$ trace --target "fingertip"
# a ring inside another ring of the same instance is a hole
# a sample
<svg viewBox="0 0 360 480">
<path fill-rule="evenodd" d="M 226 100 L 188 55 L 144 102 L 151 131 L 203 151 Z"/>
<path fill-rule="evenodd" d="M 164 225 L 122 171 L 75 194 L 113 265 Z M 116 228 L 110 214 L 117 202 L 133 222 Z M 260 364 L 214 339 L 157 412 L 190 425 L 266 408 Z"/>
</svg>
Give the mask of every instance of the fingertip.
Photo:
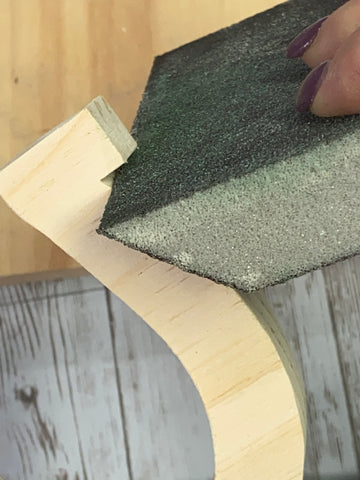
<svg viewBox="0 0 360 480">
<path fill-rule="evenodd" d="M 298 92 L 296 103 L 297 108 L 299 112 L 304 113 L 302 112 L 313 111 L 314 102 L 324 80 L 326 76 L 329 67 L 330 61 L 327 60 L 319 65 L 310 72 L 303 82 Z M 316 104 L 315 109 L 316 111 Z"/>
<path fill-rule="evenodd" d="M 360 27 L 343 43 L 329 63 L 325 74 L 322 78 L 309 110 L 316 115 L 325 117 L 358 114 L 360 113 L 360 67 L 359 63 L 360 53 Z"/>
<path fill-rule="evenodd" d="M 324 61 L 333 58 L 340 47 L 358 28 L 360 24 L 360 0 L 352 0 L 348 1 L 344 1 L 342 5 L 330 15 L 319 20 L 301 32 L 289 45 L 287 52 L 289 58 L 301 57 L 304 62 L 312 68 Z"/>
<path fill-rule="evenodd" d="M 323 24 L 327 20 L 327 16 L 320 19 L 305 29 L 298 35 L 292 40 L 288 46 L 286 54 L 289 59 L 304 57 L 303 56 L 309 49 L 315 40 Z"/>
</svg>

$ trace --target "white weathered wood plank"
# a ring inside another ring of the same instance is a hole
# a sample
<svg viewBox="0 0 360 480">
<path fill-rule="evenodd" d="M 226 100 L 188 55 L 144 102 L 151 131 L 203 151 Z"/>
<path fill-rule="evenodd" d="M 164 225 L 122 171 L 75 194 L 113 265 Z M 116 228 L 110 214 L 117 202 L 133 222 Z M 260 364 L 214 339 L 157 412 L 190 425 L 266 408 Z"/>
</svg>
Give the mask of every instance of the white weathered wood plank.
<svg viewBox="0 0 360 480">
<path fill-rule="evenodd" d="M 338 353 L 337 344 L 334 334 L 323 275 L 323 272 L 319 270 L 281 285 L 267 289 L 267 296 L 302 368 L 306 392 L 308 421 L 307 444 L 305 463 L 305 478 L 344 478 L 348 475 L 352 478 L 358 478 L 359 474 L 352 430 Z"/>
<path fill-rule="evenodd" d="M 43 281 L 22 283 L 11 285 L 5 285 L 0 288 L 0 306 L 8 305 L 12 305 L 19 302 L 24 303 L 35 299 L 39 300 L 56 295 L 59 296 L 73 294 L 77 292 L 81 292 L 97 290 L 101 290 L 103 286 L 100 282 L 90 275 L 73 278 L 69 278 L 65 281 L 61 279 L 50 281 Z"/>
<path fill-rule="evenodd" d="M 357 452 L 359 466 L 360 464 L 360 256 L 358 256 L 333 265 L 324 269 L 324 277 L 329 300 L 331 307 L 330 311 L 336 338 L 345 388 L 346 399 L 348 404 L 351 422 L 353 429 L 353 436 Z"/>
<path fill-rule="evenodd" d="M 130 451 L 131 467 L 134 480 L 162 479 L 183 480 L 213 480 L 215 470 L 210 426 L 200 397 L 191 379 L 178 359 L 170 351 L 165 342 L 148 327 L 139 316 L 132 311 L 118 298 L 108 292 L 108 298 L 112 321 L 117 362 L 121 378 L 126 426 Z"/>
<path fill-rule="evenodd" d="M 77 292 L 78 285 L 71 279 L 63 281 L 13 287 L 17 298 L 14 304 L 6 302 L 0 306 L 0 473 L 5 480 L 79 480 L 105 478 L 117 480 L 173 479 L 178 480 L 210 480 L 214 471 L 212 445 L 208 421 L 198 393 L 185 370 L 163 341 L 136 315 L 117 298 L 101 289 Z M 48 291 L 52 295 L 42 298 Z"/>
<path fill-rule="evenodd" d="M 87 277 L 83 279 L 29 284 L 0 288 L 0 298 L 9 297 L 0 305 L 0 389 L 0 472 L 6 480 L 54 478 L 60 480 L 84 477 L 76 439 L 77 435 L 68 378 L 76 385 L 76 393 L 83 416 L 81 426 L 88 425 L 90 417 L 92 430 L 105 431 L 103 413 L 109 407 L 105 400 L 107 391 L 112 390 L 112 410 L 116 409 L 118 436 L 122 435 L 121 412 L 125 420 L 132 480 L 151 478 L 207 479 L 212 477 L 213 461 L 207 421 L 199 399 L 192 395 L 193 384 L 176 358 L 171 355 L 163 341 L 117 298 L 107 293 L 107 306 L 101 284 Z M 309 402 L 309 428 L 306 473 L 308 477 L 338 474 L 358 475 L 354 444 L 360 437 L 359 425 L 360 411 L 359 393 L 360 299 L 359 257 L 267 290 L 267 294 L 303 369 Z M 107 364 L 106 386 L 97 395 L 96 405 L 88 407 L 89 393 L 93 389 L 91 367 L 97 365 L 102 368 Z M 85 453 L 91 465 L 86 473 L 90 479 L 96 457 L 86 438 Z M 121 465 L 126 465 L 126 447 L 112 455 L 123 455 Z M 123 412 L 118 402 L 119 387 L 116 383 L 117 376 L 121 383 L 120 389 Z M 119 370 L 114 367 L 112 355 L 114 347 Z M 69 355 L 76 357 L 76 362 L 69 361 Z M 52 471 L 53 477 L 40 476 Z M 68 398 L 60 397 L 66 389 Z M 108 328 L 108 308 L 111 314 Z M 93 418 L 101 418 L 97 425 Z M 75 293 L 82 289 L 86 291 L 82 294 Z"/>
<path fill-rule="evenodd" d="M 104 478 L 114 478 L 129 479 L 124 438 L 116 382 L 104 290 L 95 291 L 31 301 L 0 307 L 0 474 L 7 480 L 86 480 Z"/>
</svg>

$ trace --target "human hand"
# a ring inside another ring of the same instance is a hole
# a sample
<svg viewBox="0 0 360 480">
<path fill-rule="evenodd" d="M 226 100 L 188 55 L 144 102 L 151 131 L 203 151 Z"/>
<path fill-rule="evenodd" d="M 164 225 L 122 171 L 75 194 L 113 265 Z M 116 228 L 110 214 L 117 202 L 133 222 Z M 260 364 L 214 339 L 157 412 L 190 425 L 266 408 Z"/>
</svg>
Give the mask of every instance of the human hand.
<svg viewBox="0 0 360 480">
<path fill-rule="evenodd" d="M 297 98 L 297 107 L 299 111 L 304 112 L 309 110 L 319 116 L 335 116 L 360 113 L 360 0 L 349 0 L 329 16 L 319 20 L 299 34 L 289 45 L 287 52 L 289 58 L 301 58 L 313 69 L 306 78 L 300 87 Z"/>
</svg>

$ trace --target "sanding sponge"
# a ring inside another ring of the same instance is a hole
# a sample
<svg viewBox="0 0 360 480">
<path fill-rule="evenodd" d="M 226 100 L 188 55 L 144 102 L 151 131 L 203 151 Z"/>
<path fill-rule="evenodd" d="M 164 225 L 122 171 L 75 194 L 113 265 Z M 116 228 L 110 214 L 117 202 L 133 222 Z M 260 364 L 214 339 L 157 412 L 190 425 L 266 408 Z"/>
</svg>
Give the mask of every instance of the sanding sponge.
<svg viewBox="0 0 360 480">
<path fill-rule="evenodd" d="M 309 70 L 300 60 L 288 60 L 285 54 L 287 45 L 300 30 L 342 5 L 342 0 L 293 0 L 156 58 L 132 131 L 139 146 L 128 162 L 119 169 L 98 232 L 186 270 L 247 292 L 280 282 L 360 252 L 360 116 L 326 119 L 298 113 L 295 108 L 296 91 Z"/>
</svg>

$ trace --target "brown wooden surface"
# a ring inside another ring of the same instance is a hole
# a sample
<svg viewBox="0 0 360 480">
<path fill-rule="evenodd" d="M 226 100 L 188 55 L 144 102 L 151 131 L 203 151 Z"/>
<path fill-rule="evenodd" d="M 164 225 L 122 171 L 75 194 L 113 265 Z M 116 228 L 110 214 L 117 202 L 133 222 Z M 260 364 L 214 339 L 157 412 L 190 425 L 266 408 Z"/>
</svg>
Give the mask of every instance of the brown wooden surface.
<svg viewBox="0 0 360 480">
<path fill-rule="evenodd" d="M 281 2 L 277 0 L 256 0 L 249 2 L 241 0 L 107 0 L 0 0 L 0 165 L 4 164 L 53 127 L 79 110 L 99 93 L 105 96 L 126 125 L 130 127 L 149 73 L 154 55 L 163 52 Z M 61 270 L 76 267 L 76 263 L 43 236 L 20 220 L 0 201 L 0 277 Z"/>
</svg>

